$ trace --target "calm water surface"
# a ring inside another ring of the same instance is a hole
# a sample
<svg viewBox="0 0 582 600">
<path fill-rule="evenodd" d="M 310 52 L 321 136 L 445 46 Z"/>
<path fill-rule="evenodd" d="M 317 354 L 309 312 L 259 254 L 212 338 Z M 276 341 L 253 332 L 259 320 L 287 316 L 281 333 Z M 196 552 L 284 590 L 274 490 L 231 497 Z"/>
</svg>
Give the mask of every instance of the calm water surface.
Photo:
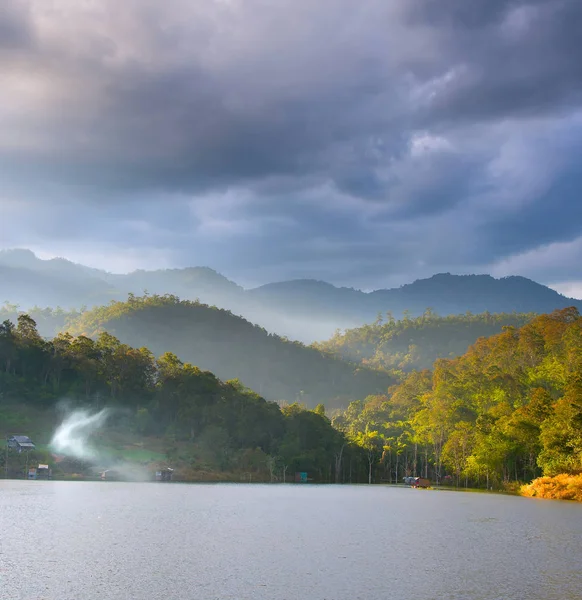
<svg viewBox="0 0 582 600">
<path fill-rule="evenodd" d="M 129 600 L 172 599 L 349 600 L 511 599 L 582 600 L 582 505 L 495 495 L 416 490 L 375 486 L 215 485 L 0 481 L 0 599 L 5 600 Z"/>
</svg>

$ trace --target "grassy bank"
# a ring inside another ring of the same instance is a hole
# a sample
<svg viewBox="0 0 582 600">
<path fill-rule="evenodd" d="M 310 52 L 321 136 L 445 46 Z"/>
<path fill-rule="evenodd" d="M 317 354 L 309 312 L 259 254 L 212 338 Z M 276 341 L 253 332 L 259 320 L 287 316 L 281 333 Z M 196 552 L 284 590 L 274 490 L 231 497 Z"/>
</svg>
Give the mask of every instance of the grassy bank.
<svg viewBox="0 0 582 600">
<path fill-rule="evenodd" d="M 570 500 L 582 502 L 582 474 L 575 475 L 562 474 L 552 477 L 541 477 L 536 479 L 529 484 L 522 486 L 520 492 L 524 496 L 551 499 Z"/>
</svg>

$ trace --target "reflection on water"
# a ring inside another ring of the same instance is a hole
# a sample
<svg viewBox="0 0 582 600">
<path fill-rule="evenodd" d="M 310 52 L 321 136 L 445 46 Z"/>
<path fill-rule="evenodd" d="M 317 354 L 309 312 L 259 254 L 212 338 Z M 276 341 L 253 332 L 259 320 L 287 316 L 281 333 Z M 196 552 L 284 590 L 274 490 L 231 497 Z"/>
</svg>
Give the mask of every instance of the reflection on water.
<svg viewBox="0 0 582 600">
<path fill-rule="evenodd" d="M 384 600 L 388 598 L 412 600 L 526 600 L 582 600 L 582 505 L 484 494 L 450 493 L 378 486 L 246 485 L 203 485 L 17 481 L 0 481 L 0 598 L 12 600 L 164 599 L 301 600 Z"/>
</svg>

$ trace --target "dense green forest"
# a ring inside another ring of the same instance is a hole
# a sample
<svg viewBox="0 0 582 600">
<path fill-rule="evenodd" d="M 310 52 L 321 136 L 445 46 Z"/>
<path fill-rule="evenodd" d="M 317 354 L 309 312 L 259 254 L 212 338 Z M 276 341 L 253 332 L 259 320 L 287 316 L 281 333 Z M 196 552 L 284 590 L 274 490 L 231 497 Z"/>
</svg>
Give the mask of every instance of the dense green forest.
<svg viewBox="0 0 582 600">
<path fill-rule="evenodd" d="M 396 381 L 388 374 L 345 361 L 316 349 L 270 334 L 265 330 L 227 311 L 196 302 L 182 301 L 171 295 L 137 297 L 130 295 L 128 302 L 117 302 L 85 312 L 69 324 L 69 331 L 95 338 L 100 332 L 107 331 L 125 343 L 138 347 L 147 346 L 156 356 L 171 350 L 182 359 L 214 373 L 223 380 L 238 379 L 268 400 L 292 402 L 298 401 L 312 408 L 323 402 L 328 409 L 345 406 L 349 401 L 383 391 Z"/>
<path fill-rule="evenodd" d="M 310 410 L 298 403 L 280 405 L 268 401 L 236 380 L 224 381 L 166 351 L 157 360 L 149 349 L 129 346 L 107 332 L 92 331 L 96 338 L 66 333 L 47 341 L 39 335 L 34 320 L 27 315 L 20 315 L 16 325 L 6 320 L 0 327 L 0 421 L 5 427 L 16 422 L 20 410 L 43 416 L 45 429 L 53 432 L 58 401 L 66 397 L 76 406 L 119 408 L 118 429 L 152 442 L 169 459 L 182 466 L 185 472 L 250 473 L 260 480 L 281 480 L 287 472 L 307 471 L 313 480 L 345 482 L 400 482 L 405 475 L 421 475 L 438 484 L 502 488 L 543 475 L 582 474 L 582 319 L 575 307 L 536 317 L 521 327 L 506 326 L 500 334 L 480 339 L 458 358 L 437 360 L 432 370 L 413 371 L 399 384 L 351 403 L 329 419 L 322 404 Z M 118 303 L 102 310 L 120 310 L 121 321 L 131 305 L 185 308 L 174 298 L 130 299 L 129 303 Z M 80 318 L 87 327 L 101 323 L 99 314 L 91 311 Z"/>
<path fill-rule="evenodd" d="M 259 479 L 278 480 L 297 471 L 307 471 L 315 481 L 332 481 L 341 476 L 341 465 L 337 462 L 346 444 L 345 436 L 333 428 L 322 405 L 311 411 L 295 403 L 283 406 L 265 400 L 236 380 L 224 382 L 211 373 L 179 360 L 176 355 L 168 352 L 156 359 L 147 348 L 131 348 L 106 332 L 99 334 L 96 340 L 83 336 L 74 337 L 67 333 L 46 341 L 39 335 L 34 320 L 27 315 L 20 315 L 16 325 L 6 320 L 0 327 L 0 421 L 2 428 L 27 427 L 26 433 L 34 433 L 46 445 L 57 423 L 59 402 L 63 397 L 69 399 L 69 407 L 112 408 L 116 414 L 110 434 L 122 432 L 126 440 L 136 436 L 161 451 L 162 457 L 181 467 L 184 478 L 193 472 L 206 471 L 247 474 Z M 353 447 L 345 453 L 355 466 L 363 462 L 363 456 L 359 448 Z"/>
<path fill-rule="evenodd" d="M 389 313 L 384 317 L 380 314 L 374 323 L 342 332 L 338 331 L 331 339 L 312 345 L 316 348 L 347 360 L 359 362 L 363 365 L 390 372 L 397 375 L 414 370 L 430 369 L 438 358 L 452 358 L 462 355 L 478 338 L 491 336 L 502 331 L 503 327 L 508 326 L 520 327 L 532 319 L 534 314 L 501 313 L 497 314 L 489 313 L 439 316 L 427 309 L 422 316 L 413 318 L 406 314 L 402 320 L 397 320 Z"/>
<path fill-rule="evenodd" d="M 582 472 L 582 318 L 574 307 L 539 316 L 520 328 L 506 327 L 501 334 L 478 340 L 461 358 L 436 360 L 433 371 L 415 371 L 387 394 L 352 403 L 347 410 L 334 418 L 334 426 L 368 452 L 371 478 L 396 481 L 408 473 L 423 475 L 438 483 L 451 482 L 457 485 L 500 487 L 514 481 L 528 481 L 540 475 L 573 474 Z"/>
</svg>

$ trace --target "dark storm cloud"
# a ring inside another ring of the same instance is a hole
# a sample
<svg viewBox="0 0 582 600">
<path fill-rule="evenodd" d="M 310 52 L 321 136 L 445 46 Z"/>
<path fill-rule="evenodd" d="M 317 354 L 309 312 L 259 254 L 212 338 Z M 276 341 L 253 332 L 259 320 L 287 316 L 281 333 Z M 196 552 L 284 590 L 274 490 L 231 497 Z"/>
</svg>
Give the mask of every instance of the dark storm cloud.
<svg viewBox="0 0 582 600">
<path fill-rule="evenodd" d="M 4 244 L 35 244 L 55 253 L 82 243 L 104 244 L 111 250 L 102 261 L 114 260 L 126 246 L 159 251 L 177 264 L 207 264 L 254 281 L 270 278 L 280 265 L 280 276 L 305 274 L 370 287 L 430 274 L 436 270 L 481 268 L 548 243 L 573 240 L 581 231 L 576 174 L 581 168 L 580 140 L 582 3 L 577 0 L 368 0 L 358 3 L 345 0 L 262 2 L 258 0 L 197 2 L 178 0 L 167 6 L 152 0 L 86 4 L 65 0 L 5 0 L 0 11 L 0 77 L 5 99 L 0 107 L 0 209 L 12 219 L 10 229 L 0 224 Z M 530 157 L 527 143 L 540 145 Z"/>
<path fill-rule="evenodd" d="M 575 0 L 549 0 L 474 2 L 451 0 L 445 3 L 428 1 L 417 3 L 416 8 L 427 22 L 437 23 L 449 34 L 447 43 L 443 45 L 446 55 L 460 66 L 457 81 L 435 99 L 426 116 L 428 121 L 444 118 L 457 121 L 490 118 L 506 118 L 518 115 L 537 115 L 579 105 L 582 92 L 582 62 L 578 59 L 582 26 L 582 3 Z"/>
</svg>

